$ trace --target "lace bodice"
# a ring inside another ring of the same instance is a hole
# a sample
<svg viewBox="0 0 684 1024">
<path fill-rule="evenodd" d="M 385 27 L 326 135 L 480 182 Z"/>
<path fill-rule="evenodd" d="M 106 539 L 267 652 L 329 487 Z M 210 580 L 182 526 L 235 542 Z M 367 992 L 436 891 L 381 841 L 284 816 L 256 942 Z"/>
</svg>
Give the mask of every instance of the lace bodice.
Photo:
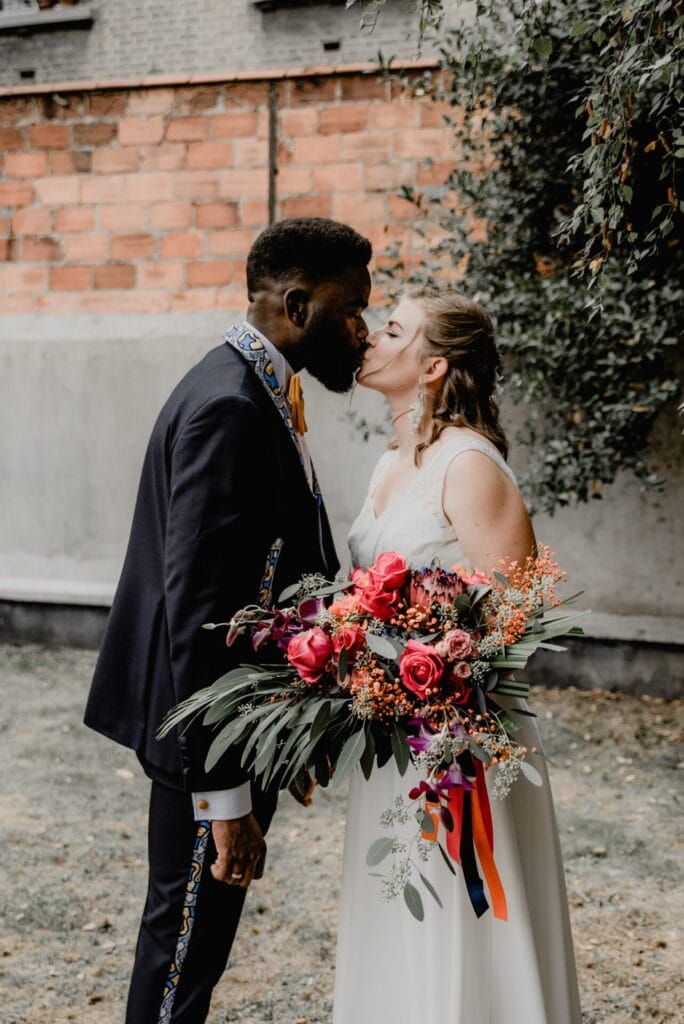
<svg viewBox="0 0 684 1024">
<path fill-rule="evenodd" d="M 515 476 L 497 449 L 484 440 L 468 435 L 447 439 L 433 458 L 420 467 L 409 488 L 390 503 L 380 515 L 375 515 L 373 499 L 379 482 L 397 455 L 397 451 L 387 451 L 381 457 L 373 473 L 365 501 L 351 529 L 348 540 L 354 566 L 366 566 L 372 563 L 382 551 L 391 550 L 401 553 L 413 569 L 428 566 L 436 558 L 445 569 L 457 564 L 472 569 L 457 538 L 456 530 L 445 516 L 442 501 L 444 482 L 449 465 L 460 453 L 470 450 L 481 451 L 493 460 L 517 487 Z"/>
</svg>

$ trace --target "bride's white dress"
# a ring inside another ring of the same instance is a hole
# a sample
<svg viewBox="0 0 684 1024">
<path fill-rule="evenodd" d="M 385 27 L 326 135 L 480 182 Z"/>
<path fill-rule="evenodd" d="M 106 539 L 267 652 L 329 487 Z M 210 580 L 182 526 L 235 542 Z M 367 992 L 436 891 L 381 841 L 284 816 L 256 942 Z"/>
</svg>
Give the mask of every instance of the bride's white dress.
<svg viewBox="0 0 684 1024">
<path fill-rule="evenodd" d="M 372 841 L 384 833 L 378 819 L 399 794 L 406 796 L 417 775 L 412 767 L 402 779 L 393 760 L 366 780 L 357 768 L 352 777 L 347 816 L 335 985 L 334 1024 L 580 1024 L 581 1017 L 561 854 L 551 792 L 542 757 L 533 759 L 544 780 L 541 788 L 520 777 L 504 801 L 491 800 L 496 864 L 508 899 L 508 921 L 495 920 L 490 910 L 478 920 L 470 904 L 459 865 L 456 878 L 448 870 L 437 850 L 421 869 L 441 895 L 443 910 L 423 888 L 425 920 L 418 923 L 400 898 L 388 904 L 381 896 L 381 879 L 371 876 L 365 857 Z M 354 565 L 369 565 L 384 549 L 400 552 L 412 567 L 425 566 L 437 557 L 444 568 L 469 564 L 442 509 L 442 491 L 448 464 L 464 450 L 477 449 L 490 456 L 515 483 L 514 475 L 496 449 L 471 435 L 449 439 L 414 479 L 413 486 L 377 517 L 373 509 L 373 492 L 396 453 L 385 452 L 376 468 L 364 506 L 352 529 L 349 540 Z M 542 747 L 535 719 L 526 717 L 516 738 L 524 745 Z"/>
</svg>

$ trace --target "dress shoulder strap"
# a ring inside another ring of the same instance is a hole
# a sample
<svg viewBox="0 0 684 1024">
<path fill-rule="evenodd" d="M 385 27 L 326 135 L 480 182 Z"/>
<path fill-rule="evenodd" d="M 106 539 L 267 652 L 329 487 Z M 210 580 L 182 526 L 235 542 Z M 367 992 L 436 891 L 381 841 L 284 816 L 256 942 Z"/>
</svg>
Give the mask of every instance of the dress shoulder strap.
<svg viewBox="0 0 684 1024">
<path fill-rule="evenodd" d="M 495 446 L 483 438 L 478 438 L 471 435 L 466 435 L 461 437 L 457 436 L 449 439 L 443 444 L 442 449 L 438 456 L 434 459 L 430 469 L 434 467 L 437 474 L 443 480 L 452 461 L 459 455 L 466 451 L 476 450 L 489 457 L 500 468 L 517 488 L 517 482 L 516 477 L 503 456 Z M 442 470 L 439 474 L 436 469 L 437 465 Z"/>
</svg>

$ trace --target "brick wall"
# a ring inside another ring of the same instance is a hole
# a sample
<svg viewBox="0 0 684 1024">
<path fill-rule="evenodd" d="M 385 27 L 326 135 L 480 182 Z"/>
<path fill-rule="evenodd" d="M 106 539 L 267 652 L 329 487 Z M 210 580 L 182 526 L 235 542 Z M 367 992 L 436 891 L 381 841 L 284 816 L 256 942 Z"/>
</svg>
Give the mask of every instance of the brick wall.
<svg viewBox="0 0 684 1024">
<path fill-rule="evenodd" d="M 255 236 L 268 222 L 269 174 L 269 82 L 258 81 L 190 87 L 71 92 L 57 102 L 50 96 L 0 97 L 0 313 L 148 312 L 244 309 L 244 259 Z M 419 259 L 424 242 L 415 234 L 414 208 L 394 194 L 402 183 L 425 189 L 445 174 L 453 155 L 451 133 L 442 120 L 442 108 L 428 100 L 415 100 L 371 75 L 351 74 L 320 78 L 303 78 L 277 81 L 277 217 L 321 214 L 348 222 L 370 237 L 379 256 L 388 245 L 399 243 L 406 261 Z"/>
<path fill-rule="evenodd" d="M 287 9 L 261 12 L 248 0 L 81 0 L 82 8 L 91 8 L 96 16 L 91 29 L 58 29 L 25 35 L 0 35 L 0 83 L 19 83 L 21 71 L 34 70 L 37 83 L 197 71 L 201 72 L 303 66 L 339 60 L 345 63 L 375 59 L 379 49 L 387 56 L 408 57 L 415 53 L 417 17 L 411 0 L 389 0 L 374 31 L 361 28 L 362 7 L 332 6 L 325 0 Z M 339 42 L 338 50 L 326 51 L 325 44 Z"/>
</svg>

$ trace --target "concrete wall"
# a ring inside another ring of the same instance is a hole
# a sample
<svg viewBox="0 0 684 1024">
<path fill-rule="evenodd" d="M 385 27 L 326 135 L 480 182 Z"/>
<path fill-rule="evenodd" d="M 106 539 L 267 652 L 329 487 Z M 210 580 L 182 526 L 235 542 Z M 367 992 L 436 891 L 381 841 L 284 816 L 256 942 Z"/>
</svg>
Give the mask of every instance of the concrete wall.
<svg viewBox="0 0 684 1024">
<path fill-rule="evenodd" d="M 230 71 L 328 63 L 332 60 L 347 63 L 374 59 L 380 49 L 387 56 L 409 56 L 416 51 L 416 15 L 411 12 L 412 0 L 389 0 L 375 32 L 361 27 L 362 5 L 346 10 L 344 4 L 332 5 L 324 0 L 264 13 L 249 0 L 90 0 L 81 0 L 80 8 L 92 10 L 95 21 L 90 29 L 55 29 L 26 35 L 0 35 L 0 83 L 19 83 L 21 70 L 35 70 L 35 82 L 57 82 L 197 71 Z M 339 42 L 339 49 L 325 50 L 325 43 Z"/>
</svg>

